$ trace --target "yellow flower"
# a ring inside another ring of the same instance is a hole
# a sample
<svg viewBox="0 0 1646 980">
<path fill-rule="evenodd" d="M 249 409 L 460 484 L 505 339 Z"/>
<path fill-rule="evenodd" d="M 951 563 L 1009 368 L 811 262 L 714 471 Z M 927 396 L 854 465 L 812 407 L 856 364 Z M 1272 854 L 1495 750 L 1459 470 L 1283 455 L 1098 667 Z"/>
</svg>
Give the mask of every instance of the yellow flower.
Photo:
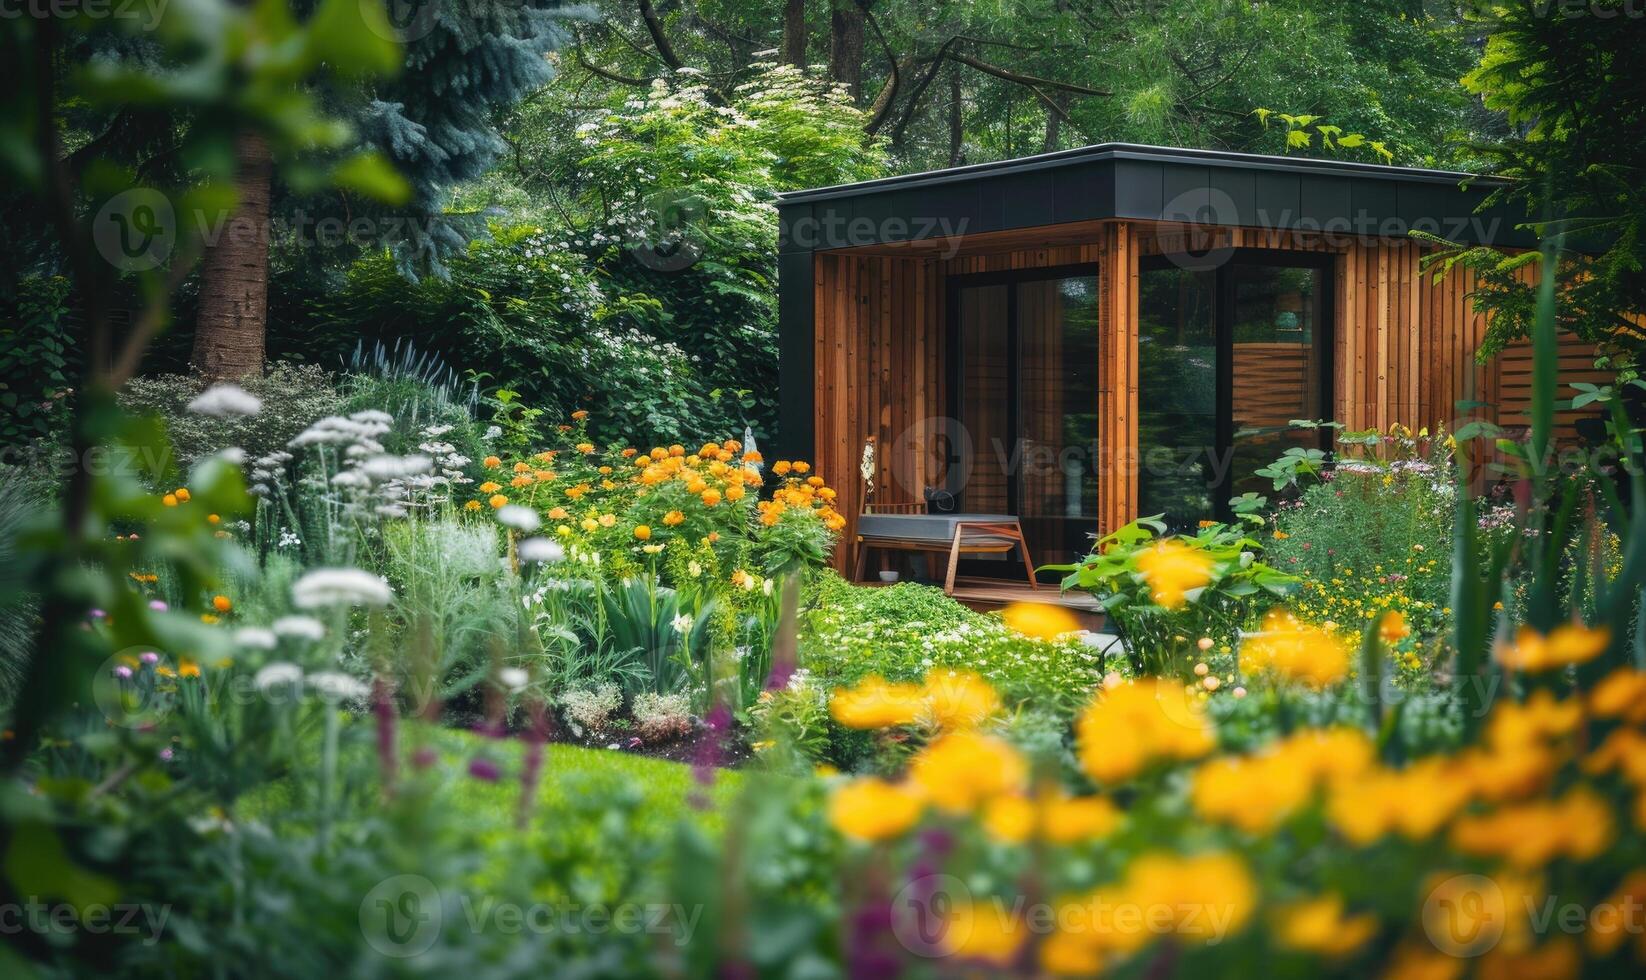
<svg viewBox="0 0 1646 980">
<path fill-rule="evenodd" d="M 1090 977 L 1101 974 L 1104 964 L 1103 952 L 1084 935 L 1061 931 L 1056 931 L 1046 937 L 1041 944 L 1039 951 L 1039 961 L 1042 972 L 1055 976 Z"/>
<path fill-rule="evenodd" d="M 877 676 L 869 676 L 852 689 L 835 689 L 830 702 L 830 714 L 842 726 L 855 729 L 875 729 L 911 724 L 919 718 L 926 707 L 923 690 L 918 685 L 889 683 Z M 741 576 L 748 576 L 740 569 L 733 577 L 733 585 L 742 586 Z"/>
<path fill-rule="evenodd" d="M 1074 615 L 1065 608 L 1045 603 L 1019 602 L 1008 605 L 1002 612 L 1002 618 L 1008 627 L 1022 634 L 1044 640 L 1048 640 L 1079 629 L 1079 624 Z"/>
<path fill-rule="evenodd" d="M 1410 635 L 1410 630 L 1403 614 L 1399 612 L 1388 612 L 1384 617 L 1379 626 L 1379 634 L 1382 641 L 1386 644 L 1393 644 Z"/>
<path fill-rule="evenodd" d="M 685 521 L 685 515 L 680 510 L 671 510 L 663 517 L 663 523 L 667 526 L 677 526 Z"/>
<path fill-rule="evenodd" d="M 1026 938 L 1026 930 L 1022 916 L 1015 914 L 1009 903 L 964 901 L 954 905 L 944 926 L 942 940 L 945 951 L 950 955 L 966 959 L 979 960 L 999 966 L 1012 962 Z"/>
<path fill-rule="evenodd" d="M 500 493 L 490 497 L 488 501 L 489 505 L 494 509 L 500 509 L 508 503 L 508 498 Z"/>
<path fill-rule="evenodd" d="M 1041 832 L 1046 840 L 1055 844 L 1068 845 L 1106 836 L 1117 827 L 1121 819 L 1120 811 L 1106 798 L 1098 796 L 1067 797 L 1057 793 L 1048 793 L 1039 800 Z"/>
<path fill-rule="evenodd" d="M 1241 658 L 1244 664 L 1259 672 L 1270 671 L 1282 679 L 1300 681 L 1315 687 L 1323 687 L 1342 679 L 1348 671 L 1349 649 L 1342 639 L 1321 628 L 1299 622 L 1289 613 L 1272 609 L 1264 618 L 1261 632 L 1251 637 L 1241 647 Z"/>
<path fill-rule="evenodd" d="M 201 676 L 201 669 L 198 663 L 188 658 L 181 658 L 177 672 L 179 676 L 184 678 L 193 677 L 197 678 Z"/>
<path fill-rule="evenodd" d="M 499 457 L 494 455 L 483 458 L 482 465 L 487 468 L 496 468 L 502 465 Z"/>
<path fill-rule="evenodd" d="M 643 541 L 648 540 L 652 534 L 651 528 L 647 525 L 642 524 L 635 527 L 633 531 L 633 536 L 637 539 Z"/>
<path fill-rule="evenodd" d="M 910 770 L 912 780 L 935 806 L 950 812 L 962 813 L 974 810 L 982 803 L 999 795 L 1021 791 L 1027 776 L 1027 765 L 1017 750 L 1001 739 L 969 731 L 947 733 L 930 744 L 915 757 Z"/>
<path fill-rule="evenodd" d="M 1378 928 L 1376 917 L 1370 914 L 1345 916 L 1341 896 L 1329 893 L 1319 897 L 1285 905 L 1276 910 L 1274 932 L 1277 943 L 1284 948 L 1336 958 L 1350 954 L 1362 946 L 1376 935 Z"/>
<path fill-rule="evenodd" d="M 1100 890 L 1099 897 L 1111 908 L 1141 909 L 1142 915 L 1115 917 L 1114 928 L 1103 940 L 1121 950 L 1135 950 L 1166 933 L 1205 943 L 1223 941 L 1243 927 L 1256 907 L 1257 888 L 1242 859 L 1219 851 L 1187 856 L 1153 851 L 1135 858 L 1116 887 Z"/>
<path fill-rule="evenodd" d="M 902 834 L 918 820 L 922 809 L 920 797 L 905 788 L 874 777 L 868 777 L 851 781 L 834 789 L 829 800 L 828 815 L 831 825 L 842 834 L 863 841 L 880 841 Z"/>
<path fill-rule="evenodd" d="M 168 493 L 161 498 L 165 507 L 176 507 L 180 501 L 175 494 Z"/>
<path fill-rule="evenodd" d="M 1454 826 L 1451 838 L 1452 845 L 1464 853 L 1501 858 L 1514 866 L 1525 869 L 1538 868 L 1558 857 L 1567 857 L 1580 862 L 1590 860 L 1605 852 L 1614 837 L 1610 805 L 1590 790 L 1578 787 L 1558 800 L 1541 800 L 1505 807 L 1487 814 L 1460 818 Z"/>
<path fill-rule="evenodd" d="M 1607 718 L 1619 717 L 1637 724 L 1646 722 L 1646 672 L 1625 668 L 1619 668 L 1608 675 L 1595 685 L 1590 694 L 1590 708 L 1596 716 Z"/>
<path fill-rule="evenodd" d="M 1097 700 L 1083 712 L 1077 724 L 1077 745 L 1081 763 L 1088 775 L 1101 783 L 1128 780 L 1156 761 L 1195 759 L 1211 751 L 1216 742 L 1202 703 L 1189 698 L 1180 685 L 1155 678 L 1143 678 L 1131 684 L 1122 683 L 1101 692 Z"/>
<path fill-rule="evenodd" d="M 216 514 L 207 514 L 207 521 L 209 524 L 216 525 L 221 522 L 220 516 Z"/>
<path fill-rule="evenodd" d="M 501 488 L 501 485 L 493 481 L 486 481 L 478 486 L 478 491 L 482 493 L 490 494 L 498 492 Z"/>
<path fill-rule="evenodd" d="M 481 509 L 483 505 L 480 501 L 471 499 L 465 502 L 464 506 L 466 510 L 473 511 L 477 511 Z"/>
<path fill-rule="evenodd" d="M 1167 538 L 1137 556 L 1136 561 L 1140 573 L 1149 584 L 1154 602 L 1167 609 L 1179 608 L 1187 599 L 1187 593 L 1207 585 L 1211 579 L 1211 561 L 1203 552 Z"/>
<path fill-rule="evenodd" d="M 1025 797 L 1018 795 L 1006 795 L 993 798 L 985 804 L 981 824 L 989 835 L 1001 843 L 1018 844 L 1028 839 L 1034 831 L 1036 824 L 1036 811 L 1034 805 Z"/>
<path fill-rule="evenodd" d="M 945 728 L 960 728 L 975 727 L 999 709 L 1000 699 L 991 685 L 976 674 L 962 671 L 933 671 L 927 676 L 922 695 L 929 716 L 934 723 Z"/>
<path fill-rule="evenodd" d="M 1496 659 L 1506 668 L 1531 672 L 1538 672 L 1589 661 L 1603 653 L 1610 643 L 1610 629 L 1604 626 L 1591 628 L 1579 623 L 1560 625 L 1546 635 L 1528 626 L 1521 626 L 1517 631 L 1513 645 L 1499 645 L 1494 652 Z"/>
<path fill-rule="evenodd" d="M 577 443 L 576 448 L 580 453 L 589 454 L 594 452 L 595 448 L 593 444 L 587 442 Z"/>
</svg>

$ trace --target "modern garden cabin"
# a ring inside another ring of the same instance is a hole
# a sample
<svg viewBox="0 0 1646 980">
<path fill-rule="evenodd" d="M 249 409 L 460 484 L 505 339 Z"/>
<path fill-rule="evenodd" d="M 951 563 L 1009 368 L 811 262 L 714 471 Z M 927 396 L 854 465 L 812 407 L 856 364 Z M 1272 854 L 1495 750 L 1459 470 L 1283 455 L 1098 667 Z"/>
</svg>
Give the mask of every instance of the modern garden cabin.
<svg viewBox="0 0 1646 980">
<path fill-rule="evenodd" d="M 1314 444 L 1322 435 L 1288 427 L 1289 420 L 1334 418 L 1352 428 L 1455 425 L 1458 401 L 1483 403 L 1502 420 L 1523 406 L 1526 367 L 1509 356 L 1484 369 L 1473 358 L 1485 330 L 1461 268 L 1436 285 L 1418 264 L 1427 247 L 1408 234 L 1417 229 L 1459 242 L 1531 247 L 1510 213 L 1479 210 L 1490 183 L 1454 173 L 1354 163 L 1105 143 L 1060 153 L 787 194 L 780 199 L 781 455 L 812 459 L 851 522 L 875 508 L 916 512 L 930 495 L 955 512 L 1016 516 L 1037 564 L 1072 560 L 1086 552 L 1092 532 L 1109 530 L 1141 514 L 1164 513 L 1181 526 L 1225 513 L 1229 497 L 1269 486 L 1251 474 L 1293 444 Z M 994 556 L 1001 576 L 1023 567 L 1009 556 Z"/>
</svg>

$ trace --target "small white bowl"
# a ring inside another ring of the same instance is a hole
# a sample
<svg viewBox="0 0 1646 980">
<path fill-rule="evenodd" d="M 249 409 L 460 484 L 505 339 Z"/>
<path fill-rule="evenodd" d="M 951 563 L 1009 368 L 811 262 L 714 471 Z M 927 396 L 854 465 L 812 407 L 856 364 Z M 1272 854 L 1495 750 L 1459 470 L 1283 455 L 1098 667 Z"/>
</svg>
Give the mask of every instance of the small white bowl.
<svg viewBox="0 0 1646 980">
<path fill-rule="evenodd" d="M 899 577 L 899 572 L 895 570 L 885 570 L 878 573 L 880 580 L 885 583 L 894 583 L 898 581 Z"/>
</svg>

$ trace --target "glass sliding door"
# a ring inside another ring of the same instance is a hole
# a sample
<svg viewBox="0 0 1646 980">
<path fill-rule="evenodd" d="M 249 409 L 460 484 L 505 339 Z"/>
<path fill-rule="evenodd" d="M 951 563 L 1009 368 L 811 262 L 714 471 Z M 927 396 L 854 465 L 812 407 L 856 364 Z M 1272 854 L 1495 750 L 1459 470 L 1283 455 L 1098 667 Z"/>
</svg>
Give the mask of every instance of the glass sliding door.
<svg viewBox="0 0 1646 980">
<path fill-rule="evenodd" d="M 1019 360 L 1019 426 L 1021 462 L 1017 468 L 1019 487 L 1017 510 L 1036 563 L 1071 562 L 1091 551 L 1090 533 L 1096 529 L 1098 482 L 1096 462 L 1098 386 L 1097 282 L 1095 275 L 1026 281 L 1017 285 L 1017 325 Z"/>
<path fill-rule="evenodd" d="M 957 510 L 969 513 L 1008 514 L 1019 517 L 1036 564 L 1072 561 L 1088 552 L 1097 514 L 1097 277 L 1087 266 L 956 277 L 950 288 L 952 415 L 959 427 L 951 433 L 950 490 Z M 966 574 L 1022 574 L 1014 556 L 998 561 L 978 560 L 967 563 Z"/>
<path fill-rule="evenodd" d="M 1173 528 L 1189 527 L 1214 512 L 1218 437 L 1216 274 L 1176 267 L 1145 265 L 1140 274 L 1138 339 L 1139 372 L 1138 421 L 1141 454 L 1138 481 L 1140 516 L 1162 515 Z"/>
<path fill-rule="evenodd" d="M 1292 420 L 1317 419 L 1330 414 L 1330 255 L 1242 250 L 1218 267 L 1197 267 L 1190 257 L 1152 257 L 1140 269 L 1139 368 L 1140 514 L 1163 514 L 1174 529 L 1192 529 L 1199 520 L 1229 516 L 1229 499 L 1245 492 L 1272 493 L 1272 483 L 1253 474 L 1292 446 L 1324 446 L 1322 431 L 1291 428 Z"/>
</svg>

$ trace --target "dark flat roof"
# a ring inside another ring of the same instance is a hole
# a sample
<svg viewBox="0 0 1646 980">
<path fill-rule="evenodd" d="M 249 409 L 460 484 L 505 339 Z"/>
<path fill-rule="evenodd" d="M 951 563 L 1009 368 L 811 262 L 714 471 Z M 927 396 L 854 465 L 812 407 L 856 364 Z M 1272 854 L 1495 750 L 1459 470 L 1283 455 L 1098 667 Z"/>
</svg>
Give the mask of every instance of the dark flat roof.
<svg viewBox="0 0 1646 980">
<path fill-rule="evenodd" d="M 780 252 L 789 253 L 894 243 L 1112 218 L 1328 232 L 1360 236 L 1402 238 L 1415 229 L 1461 243 L 1535 247 L 1531 234 L 1516 227 L 1526 216 L 1502 205 L 1481 211 L 1483 201 L 1503 180 L 1463 173 L 1336 160 L 1114 143 L 1106 143 L 1041 155 L 779 194 Z"/>
<path fill-rule="evenodd" d="M 921 186 L 929 186 L 1010 173 L 1024 173 L 1098 160 L 1142 160 L 1187 164 L 1210 164 L 1223 168 L 1264 170 L 1274 172 L 1338 174 L 1360 178 L 1411 181 L 1460 185 L 1464 180 L 1496 187 L 1504 181 L 1469 173 L 1325 159 L 1111 142 L 1036 155 L 784 193 L 777 195 L 782 204 L 799 203 Z"/>
</svg>

